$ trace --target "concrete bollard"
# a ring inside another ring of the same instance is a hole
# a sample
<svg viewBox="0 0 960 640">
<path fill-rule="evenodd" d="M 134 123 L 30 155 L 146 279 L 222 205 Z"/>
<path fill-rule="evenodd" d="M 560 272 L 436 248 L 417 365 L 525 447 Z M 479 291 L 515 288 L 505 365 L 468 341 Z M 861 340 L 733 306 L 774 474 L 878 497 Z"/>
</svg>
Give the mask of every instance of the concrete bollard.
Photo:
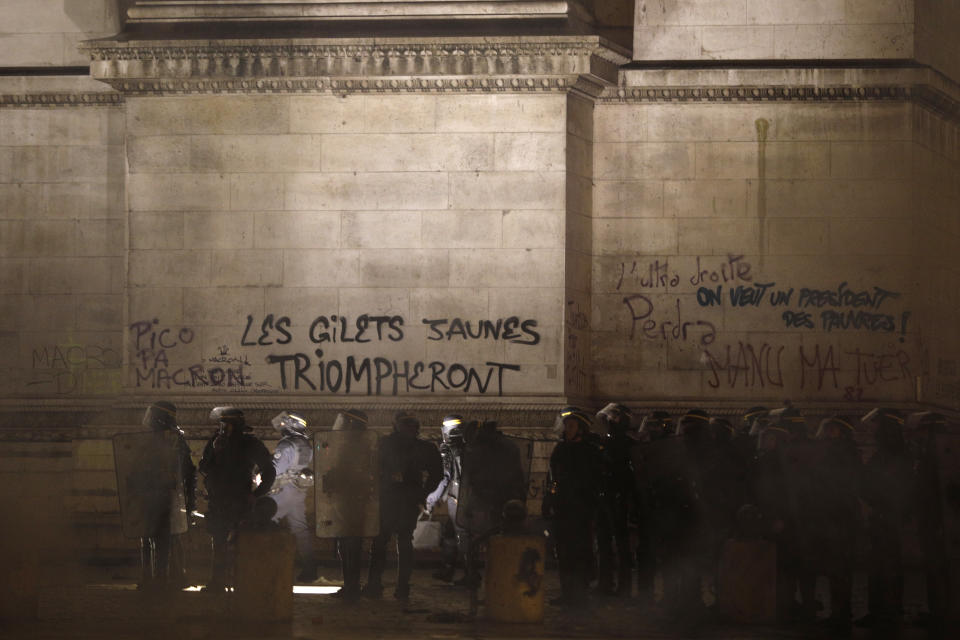
<svg viewBox="0 0 960 640">
<path fill-rule="evenodd" d="M 241 531 L 238 536 L 235 575 L 234 612 L 240 618 L 262 621 L 285 621 L 291 619 L 293 606 L 293 583 L 292 578 L 295 555 L 295 539 L 289 532 L 280 530 L 264 531 Z"/>
<path fill-rule="evenodd" d="M 485 581 L 486 589 L 485 604 L 487 617 L 492 621 L 515 623 L 542 623 L 544 616 L 544 583 L 545 540 L 542 536 L 530 535 L 498 535 L 490 538 L 488 545 Z"/>
</svg>

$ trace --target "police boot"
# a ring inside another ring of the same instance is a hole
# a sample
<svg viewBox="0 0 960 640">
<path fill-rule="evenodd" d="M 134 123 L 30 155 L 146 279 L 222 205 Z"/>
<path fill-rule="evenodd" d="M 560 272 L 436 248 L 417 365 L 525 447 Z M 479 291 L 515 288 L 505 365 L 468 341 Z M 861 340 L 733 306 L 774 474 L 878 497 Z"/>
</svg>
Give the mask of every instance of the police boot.
<svg viewBox="0 0 960 640">
<path fill-rule="evenodd" d="M 628 567 L 622 567 L 619 571 L 615 595 L 628 597 L 631 595 L 632 579 L 632 570 Z"/>
</svg>

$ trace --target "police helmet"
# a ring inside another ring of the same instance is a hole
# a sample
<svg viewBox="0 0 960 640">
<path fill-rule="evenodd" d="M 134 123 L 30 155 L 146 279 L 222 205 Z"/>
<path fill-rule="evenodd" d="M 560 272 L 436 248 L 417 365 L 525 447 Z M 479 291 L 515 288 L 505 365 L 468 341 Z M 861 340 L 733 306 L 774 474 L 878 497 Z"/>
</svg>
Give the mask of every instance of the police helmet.
<svg viewBox="0 0 960 640">
<path fill-rule="evenodd" d="M 271 424 L 275 430 L 283 432 L 291 432 L 297 435 L 304 436 L 306 435 L 307 420 L 298 414 L 291 412 L 283 411 L 272 419 Z"/>
<path fill-rule="evenodd" d="M 361 410 L 355 409 L 346 409 L 338 413 L 332 428 L 334 431 L 361 430 L 366 428 L 369 423 L 368 415 Z"/>
<path fill-rule="evenodd" d="M 631 420 L 631 412 L 629 408 L 624 405 L 617 403 L 609 403 L 596 414 L 597 419 L 606 425 L 608 433 L 617 432 L 624 432 L 629 429 Z"/>
<path fill-rule="evenodd" d="M 902 450 L 905 446 L 903 431 L 904 420 L 901 413 L 896 409 L 879 407 L 872 410 L 861 419 L 862 424 L 874 427 L 874 437 L 879 448 L 889 450 Z"/>
<path fill-rule="evenodd" d="M 715 441 L 720 442 L 727 442 L 731 441 L 734 435 L 735 431 L 734 427 L 730 420 L 722 417 L 712 417 L 709 423 L 711 433 Z"/>
<path fill-rule="evenodd" d="M 235 429 L 244 430 L 250 430 L 245 421 L 245 416 L 242 410 L 233 406 L 222 406 L 213 408 L 210 414 L 210 420 L 223 424 L 227 424 L 232 425 Z"/>
<path fill-rule="evenodd" d="M 833 415 L 821 421 L 815 437 L 819 440 L 841 438 L 852 438 L 855 432 L 854 422 L 851 418 L 840 415 Z"/>
<path fill-rule="evenodd" d="M 637 435 L 639 439 L 646 441 L 658 440 L 673 435 L 674 431 L 674 426 L 672 418 L 668 412 L 658 410 L 650 413 L 645 416 L 641 422 Z"/>
<path fill-rule="evenodd" d="M 577 434 L 581 436 L 585 435 L 590 432 L 593 423 L 591 415 L 585 410 L 579 407 L 573 406 L 567 406 L 560 410 L 554 425 L 554 430 L 560 437 L 564 436 L 566 430 L 565 425 L 568 420 L 573 420 L 578 426 Z"/>
<path fill-rule="evenodd" d="M 146 426 L 158 431 L 165 430 L 171 430 L 177 428 L 176 408 L 174 404 L 167 401 L 156 401 L 149 406 L 146 410 L 142 422 L 143 426 Z"/>
<path fill-rule="evenodd" d="M 411 433 L 415 435 L 419 432 L 420 426 L 420 421 L 411 413 L 403 410 L 396 412 L 393 423 L 394 431 L 401 432 Z"/>
<path fill-rule="evenodd" d="M 786 430 L 792 436 L 796 438 L 807 437 L 806 421 L 800 411 L 790 405 L 788 405 L 782 408 L 770 411 L 769 414 L 772 425 Z"/>
<path fill-rule="evenodd" d="M 757 421 L 765 417 L 769 414 L 769 408 L 762 406 L 754 406 L 747 410 L 742 417 L 741 422 L 741 433 L 752 435 L 757 435 L 753 431 L 753 427 Z"/>
<path fill-rule="evenodd" d="M 757 437 L 757 447 L 759 451 L 768 451 L 777 449 L 787 442 L 792 439 L 790 431 L 785 427 L 774 424 L 768 424 L 761 429 Z"/>
<path fill-rule="evenodd" d="M 448 444 L 454 440 L 458 440 L 462 441 L 464 435 L 463 430 L 464 420 L 461 415 L 453 414 L 444 417 L 442 421 L 441 430 L 443 442 Z"/>
<path fill-rule="evenodd" d="M 702 409 L 690 409 L 680 417 L 677 424 L 676 431 L 676 435 L 688 437 L 698 437 L 706 432 L 710 419 L 709 413 Z"/>
<path fill-rule="evenodd" d="M 933 433 L 939 433 L 943 431 L 946 425 L 946 419 L 944 415 L 936 412 L 928 411 L 924 412 L 916 412 L 911 414 L 906 418 L 904 426 L 908 430 L 912 431 L 919 430 L 924 430 Z"/>
</svg>

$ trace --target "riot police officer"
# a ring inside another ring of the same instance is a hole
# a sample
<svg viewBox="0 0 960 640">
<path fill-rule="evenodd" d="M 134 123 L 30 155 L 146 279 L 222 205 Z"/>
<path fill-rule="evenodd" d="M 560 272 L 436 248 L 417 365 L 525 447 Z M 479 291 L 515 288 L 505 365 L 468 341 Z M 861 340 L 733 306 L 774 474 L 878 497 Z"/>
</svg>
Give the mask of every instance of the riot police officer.
<svg viewBox="0 0 960 640">
<path fill-rule="evenodd" d="M 443 567 L 433 574 L 434 578 L 447 582 L 453 581 L 459 556 L 463 551 L 465 530 L 457 522 L 457 510 L 462 474 L 462 458 L 464 446 L 463 427 L 463 416 L 450 414 L 443 418 L 441 429 L 442 439 L 440 451 L 443 468 L 443 477 L 436 489 L 426 499 L 426 510 L 431 513 L 438 502 L 444 501 L 448 517 L 444 524 L 443 535 L 443 548 L 444 552 Z"/>
<path fill-rule="evenodd" d="M 475 430 L 468 429 L 463 456 L 463 472 L 462 489 L 456 517 L 464 532 L 463 545 L 466 573 L 462 581 L 457 582 L 462 586 L 477 587 L 481 581 L 477 566 L 477 539 L 487 539 L 491 532 L 500 526 L 504 507 L 510 500 L 523 501 L 526 495 L 526 479 L 519 449 L 500 431 L 495 421 L 482 421 Z"/>
<path fill-rule="evenodd" d="M 652 604 L 657 571 L 662 566 L 662 548 L 655 542 L 660 538 L 655 506 L 659 503 L 654 484 L 659 481 L 654 477 L 649 464 L 651 455 L 655 455 L 650 444 L 674 436 L 675 426 L 669 413 L 657 410 L 650 413 L 644 417 L 636 435 L 638 443 L 632 453 L 637 489 L 637 521 L 638 519 L 636 558 L 638 591 L 641 598 L 647 604 Z"/>
<path fill-rule="evenodd" d="M 386 557 L 386 545 L 392 536 L 396 534 L 398 555 L 397 582 L 394 597 L 403 601 L 409 597 L 410 582 L 413 566 L 413 550 L 412 537 L 420 510 L 427 497 L 438 485 L 442 476 L 442 464 L 440 454 L 434 445 L 418 438 L 420 427 L 419 419 L 407 412 L 401 411 L 395 415 L 392 433 L 382 438 L 379 444 L 380 486 L 380 532 L 372 543 L 368 580 L 362 591 L 364 596 L 376 598 L 382 596 L 382 578 Z"/>
<path fill-rule="evenodd" d="M 360 579 L 361 575 L 361 559 L 363 538 L 354 536 L 336 538 L 336 549 L 340 559 L 343 581 L 343 587 L 333 595 L 349 600 L 355 600 L 361 593 Z M 357 409 L 348 409 L 339 413 L 333 426 L 333 431 L 359 431 L 366 430 L 369 420 L 366 413 Z"/>
<path fill-rule="evenodd" d="M 249 517 L 257 500 L 268 493 L 275 479 L 275 472 L 270 453 L 264 444 L 249 431 L 243 411 L 235 407 L 217 407 L 211 414 L 211 419 L 218 421 L 219 429 L 207 442 L 199 464 L 199 471 L 203 475 L 208 497 L 207 525 L 212 537 L 213 555 L 212 574 L 208 589 L 218 591 L 227 586 L 229 563 L 229 546 L 242 522 Z M 259 473 L 260 479 L 259 486 L 254 480 Z"/>
<path fill-rule="evenodd" d="M 868 508 L 867 529 L 870 546 L 870 569 L 868 581 L 868 614 L 856 622 L 860 626 L 886 625 L 900 621 L 903 611 L 903 579 L 902 529 L 909 515 L 914 496 L 914 486 L 911 461 L 908 456 L 902 428 L 903 418 L 899 411 L 889 408 L 876 408 L 862 418 L 861 422 L 873 431 L 876 449 L 863 467 L 861 482 L 861 497 Z"/>
<path fill-rule="evenodd" d="M 599 444 L 590 435 L 591 417 L 585 410 L 575 407 L 565 407 L 560 412 L 554 427 L 561 432 L 562 439 L 553 450 L 550 460 L 549 490 L 543 501 L 543 516 L 553 521 L 559 564 L 561 595 L 553 604 L 575 607 L 586 603 L 587 589 L 593 571 L 592 530 L 595 520 L 597 499 L 600 490 L 601 454 Z"/>
<path fill-rule="evenodd" d="M 295 537 L 301 569 L 296 578 L 296 582 L 314 582 L 317 578 L 317 564 L 313 542 L 315 536 L 306 518 L 306 500 L 308 491 L 313 484 L 313 473 L 312 468 L 313 450 L 307 431 L 307 420 L 297 413 L 283 411 L 271 420 L 272 427 L 281 433 L 281 438 L 274 451 L 273 460 L 276 477 L 269 494 L 278 507 L 273 522 L 283 523 Z"/>
<path fill-rule="evenodd" d="M 171 520 L 169 510 L 163 510 L 156 522 L 153 536 L 140 538 L 141 577 L 140 588 L 145 589 L 169 587 L 176 589 L 185 585 L 185 567 L 183 550 L 179 537 L 171 534 L 170 528 Z M 178 468 L 175 473 L 182 479 L 185 509 L 188 515 L 195 510 L 196 469 L 192 461 L 189 447 L 177 422 L 177 411 L 175 405 L 166 401 L 156 401 L 148 407 L 141 423 L 163 438 L 164 443 L 174 449 Z"/>
<path fill-rule="evenodd" d="M 630 409 L 621 404 L 609 403 L 597 414 L 597 418 L 605 427 L 602 449 L 602 474 L 596 532 L 598 567 L 598 589 L 603 593 L 611 595 L 630 595 L 632 575 L 632 560 L 630 546 L 629 519 L 636 513 L 637 505 L 636 477 L 631 456 L 631 450 L 635 442 L 629 435 L 631 416 Z M 616 582 L 614 582 L 614 570 L 616 566 Z"/>
<path fill-rule="evenodd" d="M 851 609 L 853 565 L 860 513 L 858 484 L 860 477 L 861 458 L 854 438 L 854 421 L 846 416 L 832 415 L 821 422 L 815 438 L 820 449 L 817 466 L 813 470 L 815 495 L 811 505 L 810 530 L 813 535 L 811 546 L 814 551 L 812 560 L 829 581 L 831 614 L 826 623 L 840 631 L 847 632 L 851 623 Z"/>
<path fill-rule="evenodd" d="M 868 614 L 855 623 L 859 626 L 887 626 L 898 623 L 902 619 L 904 574 L 903 559 L 903 529 L 914 503 L 914 482 L 912 464 L 907 451 L 903 433 L 903 418 L 898 410 L 890 408 L 876 408 L 861 419 L 862 423 L 873 430 L 876 449 L 863 467 L 861 483 L 861 498 L 868 507 L 867 532 L 870 544 L 868 587 Z"/>
</svg>

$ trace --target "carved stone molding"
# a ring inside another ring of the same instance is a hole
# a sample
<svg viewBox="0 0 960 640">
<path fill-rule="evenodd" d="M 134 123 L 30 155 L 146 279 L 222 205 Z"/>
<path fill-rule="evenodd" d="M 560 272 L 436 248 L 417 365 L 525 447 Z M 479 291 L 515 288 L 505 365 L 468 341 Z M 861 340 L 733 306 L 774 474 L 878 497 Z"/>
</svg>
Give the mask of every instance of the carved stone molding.
<svg viewBox="0 0 960 640">
<path fill-rule="evenodd" d="M 126 94 L 145 95 L 176 93 L 230 93 L 462 91 L 564 91 L 584 74 L 611 85 L 616 83 L 620 66 L 628 61 L 628 52 L 596 36 L 545 36 L 406 40 L 374 39 L 265 41 L 226 40 L 213 43 L 205 41 L 90 41 L 82 45 L 91 55 L 91 75 Z"/>
<path fill-rule="evenodd" d="M 897 100 L 910 99 L 914 94 L 914 88 L 909 86 L 833 86 L 825 87 L 803 86 L 705 86 L 699 87 L 683 86 L 607 88 L 599 99 L 604 102 L 655 102 L 659 103 L 712 102 L 755 102 Z"/>
<path fill-rule="evenodd" d="M 19 94 L 0 94 L 0 108 L 18 108 L 57 107 L 71 106 L 75 107 L 94 106 L 109 106 L 118 105 L 123 102 L 123 97 L 120 93 L 92 92 L 82 93 L 41 93 Z"/>
</svg>

